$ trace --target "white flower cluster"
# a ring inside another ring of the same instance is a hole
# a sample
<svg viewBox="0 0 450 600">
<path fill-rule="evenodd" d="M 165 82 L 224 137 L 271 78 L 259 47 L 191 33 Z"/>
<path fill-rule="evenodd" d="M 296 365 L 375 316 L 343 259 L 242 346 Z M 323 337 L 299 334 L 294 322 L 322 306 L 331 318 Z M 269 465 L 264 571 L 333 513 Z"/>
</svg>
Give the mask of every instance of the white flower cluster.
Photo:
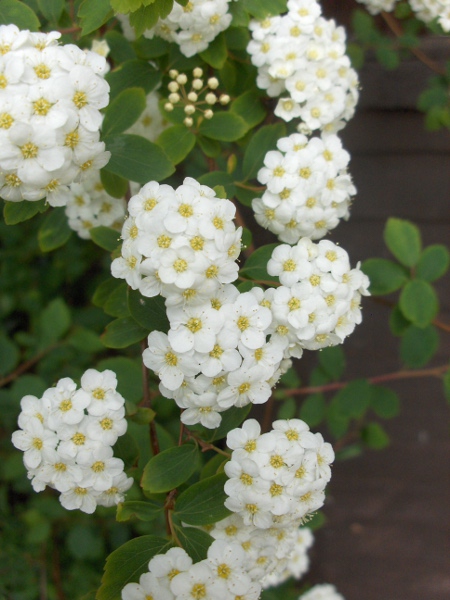
<svg viewBox="0 0 450 600">
<path fill-rule="evenodd" d="M 167 553 L 154 556 L 149 563 L 149 571 L 140 576 L 139 584 L 131 582 L 125 586 L 121 593 L 122 600 L 147 600 L 151 598 L 159 600 L 191 600 L 195 599 L 234 600 L 238 598 L 242 600 L 259 600 L 262 586 L 245 571 L 245 551 L 239 543 L 222 540 L 215 540 L 208 549 L 207 558 L 194 564 L 187 553 L 181 548 L 171 548 Z"/>
<path fill-rule="evenodd" d="M 361 321 L 360 301 L 362 295 L 368 295 L 369 279 L 358 266 L 351 270 L 347 252 L 329 240 L 322 240 L 317 243 L 312 242 L 309 238 L 302 238 L 296 246 L 282 245 L 275 248 L 267 266 L 268 273 L 279 278 L 281 286 L 271 291 L 270 297 L 273 320 L 271 328 L 273 332 L 271 339 L 282 339 L 292 356 L 301 356 L 302 349 L 314 350 L 343 343 L 345 339 Z"/>
<path fill-rule="evenodd" d="M 132 125 L 125 133 L 139 135 L 153 142 L 154 142 L 163 130 L 167 128 L 169 124 L 165 119 L 159 109 L 159 104 L 158 104 L 160 97 L 157 91 L 151 91 L 146 97 L 146 107 L 135 124 Z"/>
<path fill-rule="evenodd" d="M 72 379 L 64 378 L 58 381 L 55 387 L 46 390 L 41 399 L 29 394 L 21 399 L 21 412 L 18 419 L 19 429 L 12 434 L 13 445 L 24 452 L 24 461 L 35 492 L 43 491 L 47 485 L 60 492 L 60 502 L 67 510 L 78 509 L 87 513 L 93 513 L 98 505 L 111 506 L 123 501 L 125 491 L 129 489 L 133 481 L 124 474 L 124 461 L 113 457 L 112 447 L 120 436 L 126 432 L 127 424 L 125 419 L 124 398 L 116 391 L 117 381 L 114 372 L 107 370 L 100 372 L 90 368 L 82 376 L 80 390 Z"/>
<path fill-rule="evenodd" d="M 450 32 L 450 0 L 408 0 L 412 9 L 416 14 L 417 18 L 427 23 L 436 19 L 445 32 Z"/>
<path fill-rule="evenodd" d="M 392 11 L 397 1 L 398 0 L 357 0 L 359 3 L 364 4 L 369 12 L 374 15 L 384 11 L 388 12 Z"/>
<path fill-rule="evenodd" d="M 337 135 L 322 133 L 321 137 L 308 138 L 301 133 L 294 133 L 288 137 L 279 139 L 277 143 L 278 150 L 268 151 L 264 159 L 264 167 L 259 170 L 257 177 L 259 182 L 266 185 L 267 189 L 261 198 L 254 199 L 252 205 L 256 220 L 260 225 L 276 234 L 281 241 L 292 244 L 298 242 L 301 237 L 316 239 L 321 238 L 338 225 L 340 218 L 349 218 L 349 207 L 352 195 L 357 192 L 347 171 L 350 156 L 342 147 L 341 141 Z"/>
<path fill-rule="evenodd" d="M 228 542 L 238 542 L 245 551 L 244 569 L 254 581 L 260 582 L 263 589 L 279 585 L 290 578 L 300 579 L 309 567 L 309 558 L 307 553 L 313 542 L 313 536 L 311 530 L 306 527 L 296 527 L 260 529 L 251 524 L 246 526 L 241 516 L 237 514 L 233 514 L 223 520 L 214 524 L 213 528 L 208 528 L 208 533 L 215 539 L 224 540 Z"/>
<path fill-rule="evenodd" d="M 145 31 L 143 35 L 151 40 L 155 35 L 178 45 L 182 54 L 187 57 L 191 57 L 205 50 L 218 34 L 228 28 L 233 17 L 228 11 L 230 0 L 190 0 L 183 6 L 175 2 L 169 15 L 165 19 L 160 19 L 154 27 Z M 129 39 L 135 39 L 135 33 L 129 22 L 129 17 L 125 15 L 118 15 L 125 35 Z"/>
<path fill-rule="evenodd" d="M 233 450 L 230 461 L 226 463 L 224 469 L 229 479 L 225 485 L 225 492 L 229 496 L 225 502 L 225 507 L 241 516 L 245 525 L 252 525 L 261 529 L 277 528 L 288 529 L 299 526 L 312 513 L 322 506 L 325 499 L 324 490 L 331 477 L 330 465 L 334 459 L 333 447 L 324 441 L 320 433 L 313 434 L 305 422 L 297 419 L 275 421 L 270 432 L 262 434 L 259 423 L 254 418 L 244 422 L 242 427 L 228 432 L 227 445 Z"/>
<path fill-rule="evenodd" d="M 344 598 L 341 594 L 337 592 L 335 586 L 328 584 L 320 584 L 313 587 L 304 594 L 301 595 L 298 600 L 344 600 Z"/>
<path fill-rule="evenodd" d="M 301 119 L 299 130 L 306 133 L 319 129 L 336 131 L 344 126 L 346 121 L 352 117 L 358 97 L 358 80 L 356 72 L 351 68 L 349 59 L 346 55 L 345 29 L 336 26 L 335 22 L 321 17 L 321 8 L 316 0 L 287 0 L 288 11 L 286 15 L 267 18 L 263 22 L 251 21 L 252 39 L 247 48 L 253 64 L 258 67 L 257 87 L 267 90 L 268 95 L 274 97 L 281 96 L 275 109 L 275 114 L 286 121 Z"/>
<path fill-rule="evenodd" d="M 91 170 L 101 168 L 108 162 L 110 153 L 105 151 L 105 144 L 99 141 L 99 131 L 102 119 L 100 109 L 106 106 L 109 100 L 109 86 L 103 77 L 107 64 L 105 58 L 92 51 L 84 51 L 74 45 L 59 46 L 57 42 L 60 32 L 34 33 L 19 30 L 15 25 L 0 25 L 0 198 L 11 201 L 29 200 L 34 201 L 45 197 L 51 206 L 62 206 L 66 204 L 68 193 L 68 185 Z"/>
<path fill-rule="evenodd" d="M 105 190 L 101 181 L 99 170 L 94 170 L 80 183 L 74 183 L 69 186 L 69 192 L 65 212 L 68 219 L 69 227 L 76 232 L 82 239 L 90 239 L 90 229 L 94 227 L 103 226 L 115 228 L 119 231 L 121 230 L 126 210 L 125 198 L 118 199 L 110 196 Z"/>
</svg>

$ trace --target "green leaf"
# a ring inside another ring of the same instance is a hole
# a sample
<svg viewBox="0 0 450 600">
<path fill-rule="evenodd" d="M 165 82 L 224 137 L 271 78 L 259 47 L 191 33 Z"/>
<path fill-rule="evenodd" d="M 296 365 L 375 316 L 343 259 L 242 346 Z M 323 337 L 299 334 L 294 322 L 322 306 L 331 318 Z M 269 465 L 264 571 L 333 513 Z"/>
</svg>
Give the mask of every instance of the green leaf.
<svg viewBox="0 0 450 600">
<path fill-rule="evenodd" d="M 128 192 L 129 186 L 129 182 L 125 179 L 113 173 L 109 172 L 102 168 L 100 171 L 101 182 L 106 192 L 111 196 L 115 198 L 124 198 Z"/>
<path fill-rule="evenodd" d="M 240 273 L 244 276 L 255 280 L 277 282 L 279 281 L 277 277 L 271 276 L 267 273 L 267 265 L 268 261 L 271 257 L 273 251 L 278 244 L 270 244 L 261 247 L 254 251 L 246 261 Z"/>
<path fill-rule="evenodd" d="M 136 59 L 136 54 L 130 42 L 118 31 L 113 30 L 107 32 L 104 37 L 110 48 L 110 55 L 116 63 L 123 63 L 129 60 Z"/>
<path fill-rule="evenodd" d="M 254 91 L 247 91 L 232 102 L 230 108 L 230 112 L 239 115 L 245 122 L 249 129 L 254 127 L 263 121 L 266 116 L 266 112 L 261 102 L 259 94 Z"/>
<path fill-rule="evenodd" d="M 389 388 L 377 385 L 371 385 L 371 397 L 370 406 L 379 417 L 386 419 L 392 418 L 398 415 L 400 410 L 400 400 L 398 394 Z"/>
<path fill-rule="evenodd" d="M 200 53 L 200 57 L 209 65 L 215 69 L 219 69 L 223 68 L 228 56 L 228 52 L 223 33 L 217 36 L 208 46 L 207 49 Z"/>
<path fill-rule="evenodd" d="M 51 22 L 56 23 L 58 22 L 64 9 L 65 4 L 64 0 L 38 0 L 38 5 L 40 10 L 46 19 Z M 79 10 L 79 16 L 81 11 L 81 6 Z M 108 0 L 108 7 L 110 10 L 109 4 Z"/>
<path fill-rule="evenodd" d="M 415 368 L 419 368 L 427 364 L 437 350 L 439 345 L 439 334 L 434 326 L 430 325 L 424 328 L 419 328 L 415 326 L 411 326 L 406 332 L 401 339 L 400 350 L 400 355 L 402 360 L 408 367 Z"/>
<path fill-rule="evenodd" d="M 218 428 L 212 431 L 206 429 L 202 438 L 210 442 L 219 440 L 225 437 L 228 433 L 228 432 L 237 427 L 243 422 L 248 415 L 251 409 L 251 404 L 242 408 L 232 407 L 222 413 L 221 412 L 222 420 Z"/>
<path fill-rule="evenodd" d="M 286 12 L 287 8 L 287 0 L 243 0 L 243 5 L 248 12 L 257 19 L 262 20 L 266 17 L 270 15 L 278 15 Z"/>
<path fill-rule="evenodd" d="M 72 233 L 72 231 L 69 226 L 67 217 L 65 213 L 65 209 L 62 207 L 60 208 L 53 208 L 49 213 L 40 227 L 38 231 L 38 240 L 40 249 L 44 252 L 48 252 L 63 246 L 69 239 Z"/>
<path fill-rule="evenodd" d="M 154 27 L 158 21 L 159 17 L 159 6 L 163 4 L 165 0 L 153 0 L 153 6 L 142 6 L 130 15 L 130 24 L 135 30 L 136 37 L 140 37 L 145 31 Z"/>
<path fill-rule="evenodd" d="M 376 35 L 378 33 L 375 29 L 373 17 L 368 14 L 363 10 L 357 9 L 352 12 L 352 27 L 356 34 L 358 39 L 369 44 L 374 43 L 374 31 Z M 377 35 L 375 39 L 378 37 Z"/>
<path fill-rule="evenodd" d="M 148 572 L 148 562 L 157 554 L 165 554 L 173 545 L 165 539 L 150 535 L 145 535 L 129 541 L 111 553 L 107 559 L 101 585 L 96 595 L 96 600 L 120 600 L 122 590 L 128 582 L 138 582 L 140 576 L 144 573 Z"/>
<path fill-rule="evenodd" d="M 40 28 L 40 23 L 33 10 L 24 3 L 18 0 L 0 0 L 0 24 L 14 24 L 21 29 L 28 29 L 32 31 L 38 31 Z"/>
<path fill-rule="evenodd" d="M 330 403 L 326 411 L 326 419 L 328 428 L 331 434 L 337 439 L 341 438 L 347 431 L 349 427 L 350 419 L 347 415 L 343 413 L 339 402 L 335 396 Z"/>
<path fill-rule="evenodd" d="M 83 327 L 77 327 L 70 336 L 67 341 L 70 346 L 81 352 L 90 353 L 95 353 L 104 349 L 103 345 L 98 334 L 91 330 Z"/>
<path fill-rule="evenodd" d="M 135 466 L 139 457 L 139 448 L 135 439 L 130 433 L 125 433 L 124 435 L 120 436 L 114 446 L 114 456 L 121 459 L 124 463 L 125 469 L 129 469 Z"/>
<path fill-rule="evenodd" d="M 164 509 L 163 505 L 148 500 L 146 501 L 127 501 L 118 504 L 117 509 L 116 520 L 120 522 L 128 521 L 132 518 L 136 518 L 142 521 L 149 522 L 154 520 L 161 514 L 163 513 Z"/>
<path fill-rule="evenodd" d="M 210 459 L 202 469 L 200 475 L 200 479 L 204 479 L 211 476 L 215 475 L 220 472 L 223 472 L 223 466 L 227 461 L 226 457 L 220 454 L 215 454 L 212 459 Z"/>
<path fill-rule="evenodd" d="M 361 432 L 361 437 L 365 444 L 370 448 L 378 450 L 382 449 L 389 445 L 389 436 L 381 425 L 375 422 L 372 422 L 365 426 Z"/>
<path fill-rule="evenodd" d="M 131 87 L 142 87 L 147 94 L 157 87 L 161 80 L 161 73 L 154 68 L 149 62 L 145 60 L 134 59 L 125 62 L 105 76 L 106 81 L 110 84 L 110 96 L 111 100 L 117 96 L 122 91 Z"/>
<path fill-rule="evenodd" d="M 390 260 L 378 258 L 365 260 L 362 266 L 362 270 L 370 278 L 370 291 L 372 295 L 383 295 L 391 293 L 397 290 L 404 285 L 409 278 L 406 269 L 397 263 Z"/>
<path fill-rule="evenodd" d="M 143 89 L 139 87 L 132 87 L 124 90 L 117 95 L 107 108 L 102 126 L 102 133 L 104 137 L 124 132 L 136 122 L 146 107 L 146 95 Z"/>
<path fill-rule="evenodd" d="M 178 487 L 189 479 L 197 469 L 199 453 L 197 446 L 194 444 L 188 443 L 180 446 L 173 447 L 161 452 L 150 459 L 144 469 L 141 481 L 141 486 L 146 492 L 153 493 L 167 492 Z"/>
<path fill-rule="evenodd" d="M 170 327 L 166 312 L 164 300 L 163 296 L 158 296 L 149 298 L 142 296 L 138 290 L 134 291 L 130 289 L 128 291 L 128 304 L 129 310 L 134 319 L 149 333 L 154 330 L 167 332 Z"/>
<path fill-rule="evenodd" d="M 97 30 L 111 18 L 113 17 L 113 12 L 109 0 L 84 0 L 81 4 L 78 10 L 78 16 L 80 20 L 80 24 L 82 28 L 81 32 L 81 36 L 84 36 Z M 49 0 L 38 0 L 41 2 L 43 1 L 48 2 Z M 60 1 L 58 0 L 50 0 L 51 2 Z M 60 4 L 64 4 L 63 0 Z"/>
<path fill-rule="evenodd" d="M 69 309 L 62 298 L 54 298 L 44 309 L 40 314 L 38 323 L 39 341 L 41 347 L 47 347 L 63 337 L 70 327 L 71 321 L 71 317 Z"/>
<path fill-rule="evenodd" d="M 418 227 L 409 221 L 396 218 L 389 218 L 384 230 L 384 236 L 385 242 L 389 249 L 399 262 L 408 267 L 414 267 L 418 262 L 421 252 L 421 236 Z"/>
<path fill-rule="evenodd" d="M 106 280 L 99 284 L 99 285 L 95 291 L 92 300 L 93 304 L 98 307 L 103 308 L 103 307 L 110 296 L 116 289 L 123 285 L 124 282 L 111 277 Z"/>
<path fill-rule="evenodd" d="M 297 404 L 294 398 L 290 397 L 283 401 L 278 409 L 277 414 L 277 419 L 281 419 L 283 420 L 290 419 L 294 418 L 295 414 L 296 414 Z"/>
<path fill-rule="evenodd" d="M 405 318 L 400 308 L 396 304 L 393 308 L 390 315 L 389 323 L 391 331 L 394 335 L 398 336 L 402 336 L 411 324 L 411 322 Z"/>
<path fill-rule="evenodd" d="M 450 262 L 450 254 L 446 246 L 437 244 L 426 247 L 420 257 L 416 269 L 416 276 L 420 279 L 430 282 L 442 277 L 448 270 Z"/>
<path fill-rule="evenodd" d="M 20 354 L 19 349 L 16 344 L 5 335 L 6 334 L 0 333 L 0 376 L 4 376 L 11 372 L 15 367 L 19 360 Z"/>
<path fill-rule="evenodd" d="M 369 406 L 371 398 L 371 389 L 367 379 L 353 380 L 337 393 L 333 400 L 339 407 L 340 411 L 343 415 L 348 417 L 359 418 L 363 416 Z"/>
<path fill-rule="evenodd" d="M 117 230 L 104 226 L 99 226 L 90 229 L 90 235 L 93 242 L 100 247 L 112 253 L 121 243 L 120 234 Z"/>
<path fill-rule="evenodd" d="M 356 43 L 347 43 L 347 51 L 346 53 L 350 59 L 353 68 L 358 70 L 364 65 L 365 59 L 365 52 L 364 48 L 360 45 Z"/>
<path fill-rule="evenodd" d="M 97 369 L 102 371 L 106 369 L 110 369 L 116 373 L 118 383 L 117 390 L 128 401 L 136 403 L 140 401 L 143 395 L 142 384 L 142 368 L 139 360 L 135 360 L 124 357 L 113 357 L 100 361 L 97 366 Z"/>
<path fill-rule="evenodd" d="M 114 290 L 109 296 L 103 306 L 105 313 L 111 316 L 116 317 L 125 317 L 129 316 L 130 312 L 128 307 L 127 296 L 127 285 L 125 282 L 121 282 L 121 284 L 117 287 Z"/>
<path fill-rule="evenodd" d="M 160 181 L 171 175 L 175 170 L 174 166 L 169 160 L 159 146 L 139 136 L 126 134 L 121 134 L 104 139 L 107 148 L 111 153 L 111 158 L 108 164 L 104 168 L 108 171 L 132 181 L 144 184 L 152 180 Z"/>
<path fill-rule="evenodd" d="M 388 70 L 392 70 L 397 68 L 400 63 L 400 57 L 399 52 L 390 47 L 382 46 L 377 48 L 375 52 L 377 60 L 381 63 L 380 64 Z"/>
<path fill-rule="evenodd" d="M 318 353 L 319 363 L 322 368 L 330 377 L 334 381 L 338 380 L 342 375 L 345 369 L 345 364 L 346 364 L 344 351 L 341 346 L 335 346 L 333 347 L 325 348 Z"/>
<path fill-rule="evenodd" d="M 405 285 L 400 296 L 399 303 L 400 308 L 405 317 L 418 327 L 425 327 L 431 323 L 438 311 L 439 307 L 439 303 L 437 295 L 433 287 L 428 282 L 420 280 L 412 280 Z"/>
<path fill-rule="evenodd" d="M 202 135 L 215 140 L 229 142 L 238 140 L 247 132 L 248 128 L 244 120 L 237 115 L 230 112 L 218 112 L 220 113 L 215 113 L 212 119 L 202 121 L 199 128 L 199 133 Z"/>
<path fill-rule="evenodd" d="M 224 171 L 211 171 L 213 172 L 206 173 L 200 176 L 197 180 L 202 184 L 214 188 L 219 185 L 224 187 L 226 194 L 226 198 L 233 198 L 235 194 L 236 190 L 233 179 L 233 177 Z"/>
<path fill-rule="evenodd" d="M 25 200 L 18 202 L 5 201 L 3 213 L 6 225 L 14 225 L 30 219 L 38 213 L 46 212 L 48 206 L 44 198 L 40 200 L 31 202 Z"/>
<path fill-rule="evenodd" d="M 221 145 L 218 141 L 214 140 L 198 135 L 197 138 L 197 142 L 201 149 L 203 153 L 207 156 L 212 158 L 216 158 L 220 155 L 221 151 Z"/>
<path fill-rule="evenodd" d="M 195 146 L 196 138 L 194 134 L 184 125 L 175 125 L 164 130 L 160 135 L 156 141 L 156 144 L 161 147 L 167 156 L 173 163 L 175 165 L 184 160 Z"/>
<path fill-rule="evenodd" d="M 115 12 L 119 13 L 128 14 L 129 12 L 133 12 L 139 9 L 142 4 L 143 4 L 142 0 L 110 0 L 110 3 Z"/>
<path fill-rule="evenodd" d="M 187 552 L 194 562 L 198 562 L 207 558 L 207 551 L 214 540 L 209 534 L 202 530 L 190 527 L 184 527 L 176 521 L 175 526 L 176 534 L 184 550 Z"/>
<path fill-rule="evenodd" d="M 202 480 L 191 486 L 180 495 L 176 501 L 175 508 L 175 513 L 178 519 L 187 524 L 200 526 L 212 524 L 223 519 L 231 513 L 224 505 L 227 496 L 224 491 L 224 484 L 228 479 L 224 472 Z"/>
<path fill-rule="evenodd" d="M 106 328 L 101 338 L 104 345 L 109 348 L 125 348 L 144 339 L 148 334 L 147 330 L 142 327 L 131 317 L 125 317 L 123 318 L 119 318 L 111 322 Z"/>
<path fill-rule="evenodd" d="M 247 147 L 244 155 L 242 172 L 244 181 L 255 178 L 259 170 L 263 165 L 263 161 L 266 154 L 269 150 L 276 149 L 276 144 L 279 138 L 284 137 L 286 130 L 284 123 L 277 123 L 273 125 L 268 125 L 261 128 L 253 135 Z"/>
<path fill-rule="evenodd" d="M 247 26 L 243 27 L 233 26 L 227 29 L 224 33 L 227 46 L 230 50 L 246 50 L 248 44 L 250 40 L 250 34 Z"/>
<path fill-rule="evenodd" d="M 152 58 L 157 58 L 166 54 L 169 52 L 169 42 L 156 36 L 152 39 L 148 39 L 144 37 L 141 37 L 134 42 L 133 46 L 138 57 L 147 59 Z"/>
</svg>

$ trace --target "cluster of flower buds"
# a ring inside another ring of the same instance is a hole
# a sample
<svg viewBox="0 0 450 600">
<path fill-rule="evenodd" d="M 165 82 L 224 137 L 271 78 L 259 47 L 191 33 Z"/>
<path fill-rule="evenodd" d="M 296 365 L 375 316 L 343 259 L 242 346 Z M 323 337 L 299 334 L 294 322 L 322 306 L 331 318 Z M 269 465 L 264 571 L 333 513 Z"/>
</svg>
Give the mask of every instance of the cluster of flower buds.
<svg viewBox="0 0 450 600">
<path fill-rule="evenodd" d="M 0 197 L 11 201 L 30 200 L 34 201 L 45 197 L 51 206 L 65 206 L 70 195 L 69 185 L 77 179 L 82 179 L 92 170 L 101 168 L 108 162 L 110 153 L 106 151 L 104 143 L 99 141 L 99 131 L 102 120 L 100 109 L 105 107 L 109 100 L 109 86 L 104 77 L 107 67 L 106 59 L 95 52 L 82 50 L 74 45 L 58 46 L 59 32 L 43 33 L 33 33 L 19 30 L 15 25 L 0 25 Z"/>
<path fill-rule="evenodd" d="M 60 502 L 67 510 L 78 509 L 87 513 L 93 513 L 98 505 L 111 506 L 123 501 L 124 493 L 131 487 L 133 480 L 125 475 L 123 461 L 113 457 L 112 447 L 120 436 L 126 432 L 127 424 L 125 418 L 124 399 L 116 390 L 117 380 L 114 372 L 107 370 L 100 372 L 90 368 L 82 376 L 80 390 L 72 379 L 64 378 L 58 381 L 55 386 L 46 390 L 41 398 L 29 395 L 22 398 L 18 422 L 20 430 L 13 432 L 12 439 L 14 446 L 24 452 L 24 463 L 35 491 L 40 492 L 49 486 L 60 492 Z"/>
<path fill-rule="evenodd" d="M 254 65 L 258 67 L 257 86 L 267 90 L 268 95 L 274 97 L 281 96 L 275 109 L 275 114 L 284 120 L 300 119 L 299 131 L 309 133 L 317 129 L 338 130 L 352 117 L 358 96 L 358 80 L 356 72 L 351 68 L 349 59 L 346 54 L 345 31 L 342 27 L 337 27 L 335 22 L 321 17 L 321 8 L 317 0 L 287 0 L 288 11 L 285 15 L 266 18 L 263 22 L 251 21 L 252 38 L 247 48 Z"/>
<path fill-rule="evenodd" d="M 212 107 L 218 103 L 225 107 L 230 101 L 230 96 L 226 94 L 221 94 L 217 95 L 216 91 L 219 85 L 219 80 L 215 77 L 208 78 L 205 83 L 203 76 L 203 71 L 199 66 L 192 70 L 192 78 L 189 91 L 187 88 L 188 76 L 184 73 L 180 73 L 174 69 L 169 71 L 169 75 L 172 80 L 168 85 L 169 94 L 168 99 L 164 106 L 165 110 L 170 112 L 177 106 L 182 106 L 186 116 L 183 123 L 188 127 L 194 126 L 194 115 L 199 113 L 204 119 L 211 119 L 214 114 Z"/>
<path fill-rule="evenodd" d="M 298 419 L 274 421 L 272 431 L 262 434 L 259 423 L 254 418 L 244 422 L 242 427 L 229 432 L 227 438 L 227 446 L 233 450 L 230 461 L 225 464 L 224 469 L 229 478 L 225 485 L 225 491 L 228 497 L 224 505 L 242 518 L 245 525 L 253 525 L 260 529 L 278 528 L 283 529 L 297 527 L 322 506 L 325 498 L 324 490 L 331 477 L 330 465 L 334 459 L 334 453 L 330 444 L 325 442 L 320 433 L 313 434 L 305 422 Z"/>
<path fill-rule="evenodd" d="M 314 350 L 343 343 L 345 339 L 361 321 L 360 299 L 362 295 L 368 295 L 369 279 L 358 266 L 351 270 L 347 252 L 329 240 L 325 240 L 315 243 L 308 238 L 302 238 L 294 247 L 286 244 L 277 246 L 274 250 L 267 266 L 268 273 L 279 278 L 281 286 L 270 290 L 270 304 L 273 318 L 271 328 L 271 340 L 281 340 L 291 356 L 301 356 L 303 349 Z"/>
<path fill-rule="evenodd" d="M 351 196 L 357 192 L 347 171 L 350 156 L 343 148 L 338 135 L 322 133 L 321 137 L 308 138 L 301 133 L 294 133 L 288 137 L 279 139 L 277 143 L 278 150 L 268 152 L 264 159 L 264 167 L 259 170 L 257 179 L 268 187 L 261 198 L 254 199 L 252 205 L 257 222 L 277 235 L 281 241 L 292 244 L 297 243 L 301 237 L 308 237 L 314 240 L 322 237 L 338 225 L 341 218 L 348 219 Z"/>
<path fill-rule="evenodd" d="M 87 178 L 80 183 L 72 183 L 69 188 L 70 192 L 65 209 L 65 213 L 68 218 L 69 227 L 77 233 L 79 237 L 86 239 L 90 239 L 90 229 L 99 226 L 104 226 L 113 228 L 120 232 L 122 227 L 126 209 L 126 203 L 124 198 L 115 198 L 107 194 L 100 179 L 100 175 L 99 171 L 92 171 Z"/>
</svg>

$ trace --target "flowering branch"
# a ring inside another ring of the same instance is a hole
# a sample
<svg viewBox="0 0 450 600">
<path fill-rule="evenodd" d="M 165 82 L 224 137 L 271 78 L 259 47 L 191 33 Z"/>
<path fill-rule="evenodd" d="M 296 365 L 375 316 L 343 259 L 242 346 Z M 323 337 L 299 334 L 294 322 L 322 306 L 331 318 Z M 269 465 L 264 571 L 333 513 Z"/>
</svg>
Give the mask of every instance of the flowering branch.
<svg viewBox="0 0 450 600">
<path fill-rule="evenodd" d="M 418 60 L 424 64 L 436 73 L 440 75 L 445 75 L 445 69 L 442 68 L 434 61 L 424 52 L 417 48 L 408 48 L 414 56 L 415 55 Z M 400 39 L 403 35 L 403 31 L 398 21 L 389 13 L 385 11 L 381 11 L 381 16 L 384 20 L 393 33 Z"/>
</svg>

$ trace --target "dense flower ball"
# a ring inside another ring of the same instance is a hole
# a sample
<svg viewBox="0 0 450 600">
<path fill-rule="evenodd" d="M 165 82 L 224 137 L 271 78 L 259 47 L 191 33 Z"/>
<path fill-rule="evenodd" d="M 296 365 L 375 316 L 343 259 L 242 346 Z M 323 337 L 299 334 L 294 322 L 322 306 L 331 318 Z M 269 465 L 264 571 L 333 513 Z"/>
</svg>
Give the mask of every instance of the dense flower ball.
<svg viewBox="0 0 450 600">
<path fill-rule="evenodd" d="M 294 356 L 298 348 L 314 350 L 343 343 L 345 339 L 361 321 L 360 301 L 362 295 L 368 295 L 369 278 L 358 267 L 351 269 L 347 252 L 339 246 L 327 240 L 322 240 L 316 244 L 308 238 L 302 238 L 295 246 L 281 245 L 275 248 L 267 266 L 268 273 L 279 278 L 281 285 L 271 293 L 271 309 L 273 317 L 271 329 L 273 331 L 271 339 L 280 339 Z"/>
<path fill-rule="evenodd" d="M 427 23 L 436 19 L 445 32 L 450 32 L 450 0 L 409 0 L 410 5 L 418 18 Z"/>
<path fill-rule="evenodd" d="M 68 511 L 77 508 L 86 513 L 93 513 L 98 505 L 113 506 L 124 500 L 124 492 L 129 489 L 133 481 L 125 475 L 123 461 L 114 457 L 112 447 L 120 436 L 126 432 L 127 423 L 125 419 L 124 398 L 116 391 L 117 381 L 115 373 L 109 370 L 101 372 L 89 368 L 82 376 L 80 390 L 72 379 L 64 378 L 58 381 L 55 386 L 46 390 L 41 399 L 29 394 L 21 399 L 21 412 L 18 419 L 20 430 L 13 432 L 12 439 L 14 446 L 24 452 L 24 463 L 34 490 L 39 493 L 48 486 L 60 492 L 60 502 Z"/>
<path fill-rule="evenodd" d="M 258 69 L 257 84 L 259 88 L 267 90 L 268 95 L 274 97 L 281 96 L 275 109 L 275 114 L 286 121 L 297 119 L 302 120 L 298 130 L 306 133 L 319 129 L 335 131 L 343 127 L 346 121 L 352 117 L 358 97 L 358 80 L 356 72 L 351 68 L 350 61 L 346 54 L 345 33 L 343 27 L 337 27 L 334 21 L 321 18 L 321 7 L 316 0 L 289 0 L 287 4 L 288 10 L 286 15 L 267 18 L 263 22 L 251 21 L 252 39 L 247 48 L 253 63 Z"/>
<path fill-rule="evenodd" d="M 82 239 L 90 239 L 90 229 L 100 226 L 110 227 L 117 230 L 119 239 L 119 233 L 122 227 L 126 209 L 125 198 L 115 198 L 111 196 L 106 192 L 100 179 L 100 175 L 99 171 L 92 171 L 81 183 L 72 183 L 69 187 L 68 197 L 65 212 L 68 219 L 69 227 L 76 232 Z"/>
<path fill-rule="evenodd" d="M 228 12 L 230 0 L 189 0 L 184 6 L 174 2 L 172 10 L 166 18 L 162 19 L 151 29 L 145 31 L 143 36 L 151 39 L 156 35 L 170 42 L 174 42 L 179 46 L 181 53 L 187 57 L 191 57 L 205 50 L 218 34 L 228 28 L 233 16 Z M 119 15 L 125 35 L 130 39 L 134 39 L 134 31 L 130 25 L 128 17 Z"/>
<path fill-rule="evenodd" d="M 76 179 L 82 179 L 93 169 L 99 169 L 108 162 L 110 153 L 105 151 L 105 144 L 99 141 L 99 131 L 102 120 L 100 109 L 105 107 L 109 100 L 109 86 L 103 77 L 107 67 L 106 59 L 93 51 L 84 51 L 74 45 L 59 46 L 57 41 L 60 36 L 59 32 L 37 33 L 21 31 L 14 25 L 0 25 L 0 198 L 11 201 L 30 200 L 34 201 L 45 197 L 51 206 L 62 206 L 66 204 L 69 193 L 68 186 Z"/>
<path fill-rule="evenodd" d="M 298 242 L 301 237 L 308 237 L 314 240 L 322 237 L 338 225 L 341 218 L 348 219 L 351 199 L 356 190 L 347 171 L 350 156 L 343 148 L 340 140 L 336 134 L 323 134 L 319 137 L 308 138 L 300 133 L 294 133 L 288 137 L 279 139 L 277 143 L 278 150 L 267 151 L 264 161 L 264 167 L 259 170 L 257 179 L 268 187 L 262 197 L 253 200 L 252 205 L 257 222 L 277 235 L 281 241 L 292 244 Z"/>
<path fill-rule="evenodd" d="M 312 513 L 322 506 L 325 498 L 324 490 L 331 477 L 330 465 L 334 459 L 334 453 L 331 445 L 325 442 L 320 433 L 312 434 L 305 422 L 298 419 L 274 421 L 272 430 L 262 435 L 259 423 L 254 418 L 244 422 L 242 427 L 229 432 L 227 438 L 227 446 L 233 450 L 230 461 L 225 464 L 224 469 L 229 479 L 225 485 L 225 491 L 228 497 L 224 505 L 242 518 L 245 525 L 253 525 L 260 529 L 297 527 Z"/>
</svg>

